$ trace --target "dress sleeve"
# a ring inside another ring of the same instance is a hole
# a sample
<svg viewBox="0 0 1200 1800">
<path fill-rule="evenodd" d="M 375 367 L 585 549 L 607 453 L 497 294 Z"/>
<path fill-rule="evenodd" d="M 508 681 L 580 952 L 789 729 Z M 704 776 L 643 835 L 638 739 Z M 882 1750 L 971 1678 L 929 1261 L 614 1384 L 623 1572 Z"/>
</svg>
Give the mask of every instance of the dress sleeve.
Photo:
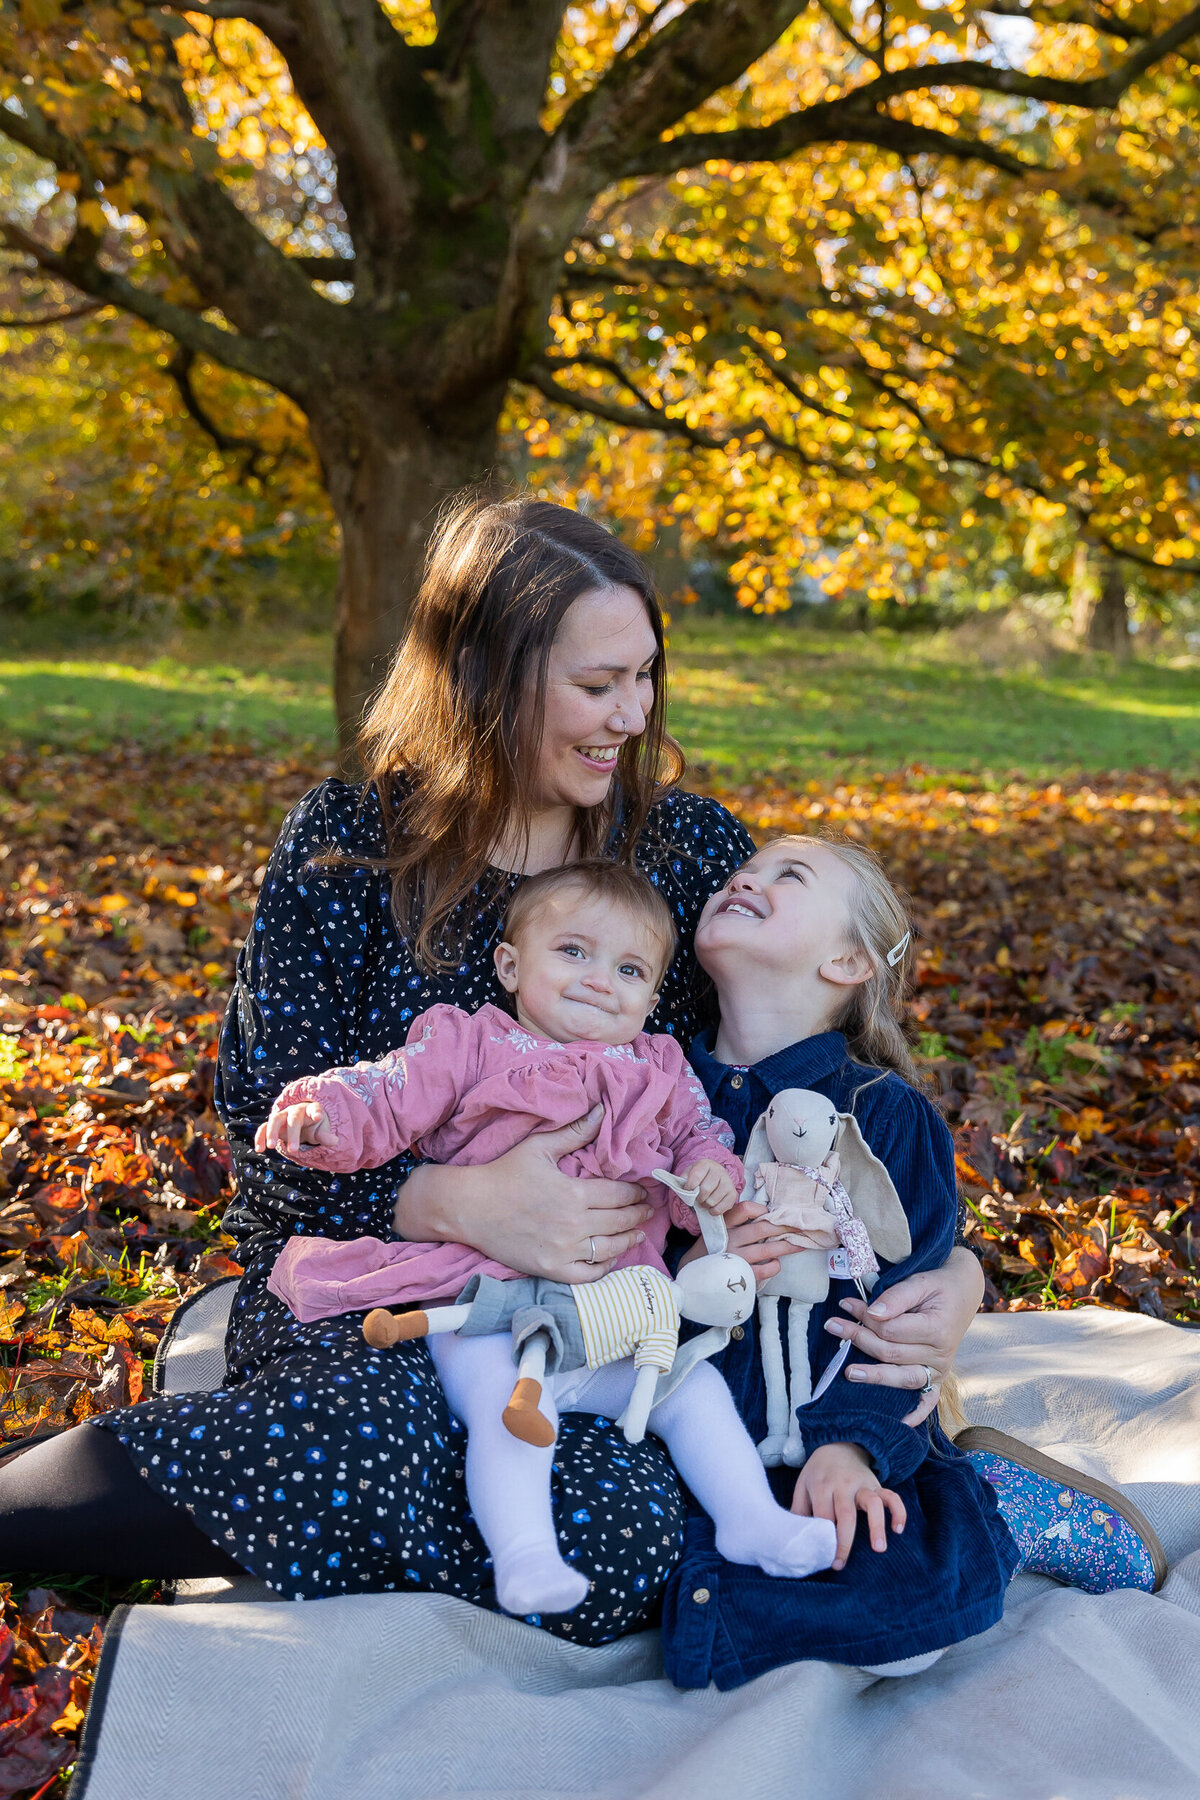
<svg viewBox="0 0 1200 1800">
<path fill-rule="evenodd" d="M 363 1062 L 296 1078 L 275 1100 L 273 1111 L 311 1100 L 324 1106 L 337 1141 L 332 1145 L 301 1145 L 294 1159 L 307 1167 L 339 1172 L 379 1167 L 414 1145 L 453 1116 L 462 1095 L 477 1079 L 479 1032 L 476 1019 L 454 1006 L 438 1005 L 414 1019 L 405 1048 L 394 1050 L 377 1062 Z"/>
<path fill-rule="evenodd" d="M 672 1094 L 661 1120 L 664 1148 L 670 1152 L 672 1173 L 682 1175 L 696 1162 L 707 1157 L 717 1162 L 730 1176 L 740 1194 L 745 1179 L 743 1163 L 733 1152 L 733 1133 L 723 1120 L 714 1116 L 702 1084 L 677 1043 L 666 1037 L 655 1039 L 655 1051 L 665 1072 L 673 1079 Z M 698 1230 L 695 1210 L 668 1190 L 671 1222 L 695 1237 Z"/>
<path fill-rule="evenodd" d="M 953 1145 L 947 1126 L 927 1100 L 898 1080 L 888 1084 L 892 1106 L 872 1108 L 871 1118 L 859 1118 L 867 1144 L 886 1165 L 908 1218 L 912 1243 L 911 1254 L 900 1263 L 884 1266 L 873 1299 L 911 1274 L 942 1267 L 955 1243 L 958 1211 Z M 843 1370 L 820 1398 L 800 1410 L 799 1418 L 805 1445 L 809 1452 L 824 1443 L 857 1442 L 870 1454 L 880 1481 L 893 1483 L 909 1477 L 929 1453 L 928 1426 L 912 1427 L 900 1423 L 915 1403 L 912 1391 L 846 1381 Z M 874 1360 L 852 1348 L 846 1364 Z M 834 1340 L 822 1331 L 821 1337 L 832 1345 Z"/>
<path fill-rule="evenodd" d="M 348 1218 L 342 1228 L 328 1218 L 331 1177 L 254 1148 L 255 1131 L 268 1115 L 275 1096 L 293 1079 L 346 1061 L 364 959 L 365 910 L 378 890 L 358 869 L 325 873 L 313 861 L 322 851 L 350 843 L 359 791 L 332 780 L 310 792 L 288 815 L 268 862 L 249 934 L 242 948 L 219 1046 L 214 1103 L 231 1143 L 238 1192 L 224 1220 L 243 1248 L 260 1233 L 277 1236 L 307 1229 L 345 1236 L 357 1222 Z"/>
</svg>

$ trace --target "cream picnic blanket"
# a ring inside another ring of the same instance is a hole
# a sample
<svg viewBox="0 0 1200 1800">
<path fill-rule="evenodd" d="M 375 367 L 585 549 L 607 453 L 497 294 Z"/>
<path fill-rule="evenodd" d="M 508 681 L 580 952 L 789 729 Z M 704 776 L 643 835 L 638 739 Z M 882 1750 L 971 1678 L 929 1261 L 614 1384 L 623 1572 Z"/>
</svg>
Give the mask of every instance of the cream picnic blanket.
<svg viewBox="0 0 1200 1800">
<path fill-rule="evenodd" d="M 108 1650 L 72 1800 L 536 1800 L 563 1795 L 598 1800 L 1198 1800 L 1200 1768 L 1200 1334 L 1126 1314 L 1088 1310 L 984 1316 L 972 1326 L 960 1359 L 970 1420 L 1001 1427 L 1124 1486 L 1157 1525 L 1173 1569 L 1163 1593 L 1089 1597 L 1028 1576 L 1014 1583 L 1004 1620 L 915 1679 L 875 1682 L 845 1666 L 805 1662 L 766 1676 L 732 1694 L 676 1692 L 664 1679 L 654 1632 L 597 1650 L 574 1648 L 519 1623 L 440 1597 L 414 1595 L 129 1609 Z"/>
</svg>

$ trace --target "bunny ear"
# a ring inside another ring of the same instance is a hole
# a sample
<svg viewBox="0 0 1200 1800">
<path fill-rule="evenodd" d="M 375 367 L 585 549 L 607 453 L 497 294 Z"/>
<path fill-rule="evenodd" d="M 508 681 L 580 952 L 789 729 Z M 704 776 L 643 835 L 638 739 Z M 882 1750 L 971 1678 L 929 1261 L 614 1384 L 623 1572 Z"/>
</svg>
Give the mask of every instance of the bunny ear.
<svg viewBox="0 0 1200 1800">
<path fill-rule="evenodd" d="M 758 1166 L 775 1160 L 767 1138 L 766 1113 L 760 1115 L 754 1126 L 742 1159 L 746 1174 L 746 1183 L 741 1197 L 744 1201 L 755 1199 L 754 1174 Z"/>
<path fill-rule="evenodd" d="M 848 1194 L 855 1214 L 866 1226 L 872 1246 L 878 1256 L 889 1263 L 900 1262 L 911 1253 L 911 1236 L 907 1219 L 895 1187 L 885 1166 L 866 1144 L 855 1118 L 849 1114 L 839 1114 L 841 1127 L 837 1148 L 840 1160 L 840 1179 Z"/>
</svg>

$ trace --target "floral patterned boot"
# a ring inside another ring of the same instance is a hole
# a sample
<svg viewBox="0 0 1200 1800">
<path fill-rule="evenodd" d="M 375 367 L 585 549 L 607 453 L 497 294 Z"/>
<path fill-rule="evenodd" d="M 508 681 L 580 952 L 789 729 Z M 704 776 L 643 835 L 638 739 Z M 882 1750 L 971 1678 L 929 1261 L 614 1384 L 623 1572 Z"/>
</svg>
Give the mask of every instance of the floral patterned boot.
<svg viewBox="0 0 1200 1800">
<path fill-rule="evenodd" d="M 977 1472 L 992 1485 L 1001 1514 L 1022 1553 L 1021 1571 L 1045 1575 L 1094 1595 L 1125 1587 L 1155 1592 L 1166 1578 L 1167 1562 L 1161 1543 L 1148 1520 L 1130 1500 L 1108 1484 L 1059 1463 L 1005 1433 L 985 1427 L 969 1427 L 956 1434 L 955 1446 L 966 1454 Z"/>
</svg>

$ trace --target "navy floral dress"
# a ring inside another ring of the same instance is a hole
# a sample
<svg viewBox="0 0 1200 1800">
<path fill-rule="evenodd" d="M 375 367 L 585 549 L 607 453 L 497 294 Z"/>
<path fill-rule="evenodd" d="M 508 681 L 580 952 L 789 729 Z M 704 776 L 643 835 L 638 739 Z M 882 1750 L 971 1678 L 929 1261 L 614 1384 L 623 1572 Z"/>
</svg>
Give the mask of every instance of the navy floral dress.
<svg viewBox="0 0 1200 1800">
<path fill-rule="evenodd" d="M 216 1393 L 166 1397 L 103 1415 L 93 1423 L 116 1434 L 141 1475 L 250 1572 L 290 1599 L 400 1589 L 440 1592 L 494 1607 L 490 1560 L 468 1508 L 463 1480 L 464 1432 L 448 1411 L 425 1348 L 419 1341 L 376 1352 L 365 1344 L 358 1315 L 302 1325 L 265 1289 L 266 1276 L 290 1234 L 391 1238 L 395 1190 L 414 1164 L 406 1155 L 380 1168 L 335 1177 L 253 1149 L 254 1134 L 281 1088 L 298 1075 L 383 1055 L 403 1040 L 414 1013 L 445 1002 L 473 1011 L 486 1001 L 508 1006 L 491 961 L 506 900 L 520 878 L 507 875 L 462 918 L 464 950 L 458 968 L 427 975 L 418 968 L 391 915 L 388 879 L 378 871 L 317 865 L 313 860 L 330 847 L 369 859 L 383 854 L 383 827 L 374 791 L 329 780 L 308 794 L 289 815 L 268 864 L 251 931 L 243 948 L 220 1046 L 216 1104 L 233 1148 L 239 1193 L 226 1217 L 244 1267 L 227 1335 L 227 1385 Z M 609 1420 L 576 1412 L 561 1421 L 552 1490 L 563 1553 L 594 1577 L 590 1594 L 575 1612 L 545 1621 L 548 1629 L 582 1643 L 602 1643 L 648 1622 L 681 1547 L 684 1513 L 673 1468 L 655 1439 L 631 1448 Z M 658 803 L 638 846 L 638 862 L 669 901 L 682 944 L 663 987 L 653 1026 L 688 1044 L 710 1012 L 691 946 L 700 907 L 754 849 L 744 829 L 714 801 L 675 791 Z"/>
</svg>

